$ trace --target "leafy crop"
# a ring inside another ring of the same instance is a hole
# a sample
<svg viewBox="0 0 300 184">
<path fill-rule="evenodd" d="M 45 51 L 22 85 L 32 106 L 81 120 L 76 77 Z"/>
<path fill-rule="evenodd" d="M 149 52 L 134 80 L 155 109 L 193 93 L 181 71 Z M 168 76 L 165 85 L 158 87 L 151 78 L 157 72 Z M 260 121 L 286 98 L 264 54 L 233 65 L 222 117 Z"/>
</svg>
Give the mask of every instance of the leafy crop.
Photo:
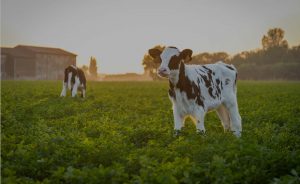
<svg viewBox="0 0 300 184">
<path fill-rule="evenodd" d="M 238 99 L 240 111 L 243 121 L 243 138 L 237 139 L 230 133 L 224 133 L 220 122 L 215 113 L 208 113 L 204 121 L 208 133 L 204 136 L 196 134 L 195 128 L 191 120 L 188 120 L 181 136 L 173 138 L 173 119 L 171 105 L 167 95 L 168 84 L 164 82 L 88 82 L 87 99 L 66 97 L 60 99 L 61 82 L 56 82 L 3 81 L 1 97 L 1 163 L 2 183 L 159 183 L 300 183 L 300 84 L 295 82 L 238 82 Z"/>
</svg>

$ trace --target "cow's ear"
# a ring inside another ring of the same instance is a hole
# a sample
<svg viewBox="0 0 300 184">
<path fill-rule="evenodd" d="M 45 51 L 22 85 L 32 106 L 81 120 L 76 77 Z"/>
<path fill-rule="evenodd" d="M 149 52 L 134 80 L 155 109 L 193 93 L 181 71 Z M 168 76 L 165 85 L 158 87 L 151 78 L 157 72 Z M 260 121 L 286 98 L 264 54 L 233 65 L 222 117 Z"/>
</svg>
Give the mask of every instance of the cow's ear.
<svg viewBox="0 0 300 184">
<path fill-rule="evenodd" d="M 180 59 L 183 59 L 185 63 L 189 62 L 190 60 L 191 62 L 192 56 L 193 51 L 190 49 L 185 49 L 179 53 L 181 54 L 179 55 Z"/>
<path fill-rule="evenodd" d="M 162 52 L 161 50 L 154 48 L 153 49 L 149 49 L 148 52 L 150 56 L 154 59 L 158 58 Z"/>
</svg>

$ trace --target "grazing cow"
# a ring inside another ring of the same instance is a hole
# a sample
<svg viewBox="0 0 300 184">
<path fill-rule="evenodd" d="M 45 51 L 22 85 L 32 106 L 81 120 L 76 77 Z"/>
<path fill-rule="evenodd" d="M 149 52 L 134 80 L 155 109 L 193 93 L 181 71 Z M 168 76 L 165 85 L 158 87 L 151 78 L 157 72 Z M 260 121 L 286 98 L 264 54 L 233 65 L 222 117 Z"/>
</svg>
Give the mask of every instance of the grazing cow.
<svg viewBox="0 0 300 184">
<path fill-rule="evenodd" d="M 169 97 L 173 105 L 174 126 L 176 136 L 184 125 L 184 121 L 187 116 L 189 116 L 195 121 L 196 127 L 198 132 L 205 132 L 204 121 L 204 117 L 206 113 L 212 110 L 216 110 L 219 117 L 225 130 L 231 130 L 237 137 L 241 136 L 242 127 L 241 122 L 241 118 L 238 110 L 237 97 L 236 95 L 237 91 L 236 83 L 237 77 L 237 71 L 234 66 L 219 62 L 215 64 L 199 65 L 186 65 L 186 63 L 191 60 L 192 50 L 186 49 L 180 52 L 176 47 L 167 47 L 162 51 L 154 48 L 148 51 L 150 56 L 154 58 L 156 63 L 161 63 L 158 69 L 158 76 L 169 78 Z"/>
<path fill-rule="evenodd" d="M 81 91 L 81 97 L 85 98 L 86 88 L 86 79 L 83 71 L 72 64 L 65 69 L 64 74 L 63 88 L 61 94 L 61 96 L 65 97 L 67 92 L 67 87 L 72 93 L 72 97 L 75 97 L 77 93 L 77 89 Z"/>
</svg>

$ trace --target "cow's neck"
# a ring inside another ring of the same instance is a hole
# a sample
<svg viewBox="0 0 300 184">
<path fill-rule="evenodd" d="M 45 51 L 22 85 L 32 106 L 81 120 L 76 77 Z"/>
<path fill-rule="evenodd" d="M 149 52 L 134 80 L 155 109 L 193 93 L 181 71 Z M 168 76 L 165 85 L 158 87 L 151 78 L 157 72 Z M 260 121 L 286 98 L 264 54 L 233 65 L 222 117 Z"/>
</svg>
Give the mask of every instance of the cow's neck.
<svg viewBox="0 0 300 184">
<path fill-rule="evenodd" d="M 184 76 L 185 78 L 185 64 L 182 62 L 181 62 L 178 69 L 176 70 L 171 70 L 169 77 L 169 80 L 170 86 L 177 87 L 181 85 L 178 83 L 183 83 L 184 81 L 185 80 L 181 80 Z"/>
</svg>

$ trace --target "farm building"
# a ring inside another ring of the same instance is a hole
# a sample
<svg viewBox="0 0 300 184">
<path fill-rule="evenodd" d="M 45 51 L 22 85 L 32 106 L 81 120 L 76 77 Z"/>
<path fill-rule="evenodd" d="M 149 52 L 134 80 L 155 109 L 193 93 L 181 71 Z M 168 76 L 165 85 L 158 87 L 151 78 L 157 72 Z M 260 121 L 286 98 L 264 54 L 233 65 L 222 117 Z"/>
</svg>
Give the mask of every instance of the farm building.
<svg viewBox="0 0 300 184">
<path fill-rule="evenodd" d="M 40 47 L 32 46 L 19 45 L 13 48 L 1 47 L 1 79 L 14 80 L 52 80 L 63 79 L 64 75 L 64 68 L 71 64 L 76 65 L 76 54 L 57 48 Z"/>
</svg>

